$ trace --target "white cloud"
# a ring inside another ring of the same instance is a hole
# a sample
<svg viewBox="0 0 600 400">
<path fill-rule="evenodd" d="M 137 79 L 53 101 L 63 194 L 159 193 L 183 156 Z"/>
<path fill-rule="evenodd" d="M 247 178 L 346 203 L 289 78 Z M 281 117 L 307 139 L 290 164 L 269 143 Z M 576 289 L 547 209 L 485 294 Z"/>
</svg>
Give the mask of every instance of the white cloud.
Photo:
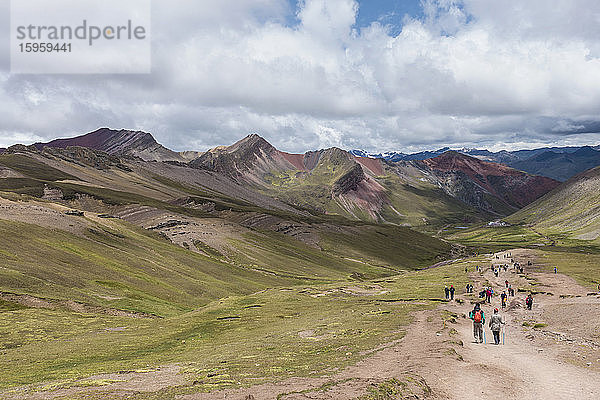
<svg viewBox="0 0 600 400">
<path fill-rule="evenodd" d="M 298 25 L 286 26 L 286 13 L 292 12 L 286 0 L 231 0 L 191 2 L 155 0 L 153 11 L 154 68 L 151 76 L 62 77 L 0 75 L 0 131 L 30 133 L 47 138 L 90 130 L 100 126 L 135 128 L 153 132 L 161 142 L 176 149 L 199 149 L 232 142 L 251 132 L 258 132 L 284 150 L 302 151 L 323 146 L 363 147 L 370 150 L 419 149 L 448 145 L 512 147 L 531 142 L 589 142 L 600 138 L 591 134 L 573 136 L 573 129 L 598 120 L 600 105 L 600 3 L 591 0 L 563 1 L 424 0 L 426 18 L 419 20 L 406 20 L 401 33 L 394 37 L 378 22 L 358 32 L 354 27 L 358 4 L 352 0 L 304 0 L 297 11 Z"/>
</svg>

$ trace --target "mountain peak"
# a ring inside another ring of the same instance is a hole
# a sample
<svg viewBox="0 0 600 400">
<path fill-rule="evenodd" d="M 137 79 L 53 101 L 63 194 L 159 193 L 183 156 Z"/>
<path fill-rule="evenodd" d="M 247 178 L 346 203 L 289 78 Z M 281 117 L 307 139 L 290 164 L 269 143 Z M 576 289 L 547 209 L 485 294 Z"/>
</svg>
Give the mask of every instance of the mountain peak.
<svg viewBox="0 0 600 400">
<path fill-rule="evenodd" d="M 160 161 L 180 161 L 181 156 L 157 143 L 157 142 L 151 134 L 143 131 L 121 130 L 115 130 L 108 128 L 101 128 L 91 132 L 77 137 L 61 139 L 57 139 L 47 143 L 37 143 L 33 145 L 40 150 L 46 147 L 58 148 L 75 147 L 83 147 L 102 151 L 111 155 L 124 156 L 137 156 L 147 161 L 151 161 L 155 160 Z"/>
<path fill-rule="evenodd" d="M 573 153 L 573 155 L 580 156 L 600 156 L 600 152 L 596 150 L 590 146 L 584 146 L 579 149 Z"/>
<path fill-rule="evenodd" d="M 242 150 L 249 150 L 253 151 L 261 149 L 269 152 L 275 150 L 275 147 L 271 145 L 268 141 L 256 133 L 252 133 L 234 144 L 226 148 L 226 151 L 231 152 Z"/>
</svg>

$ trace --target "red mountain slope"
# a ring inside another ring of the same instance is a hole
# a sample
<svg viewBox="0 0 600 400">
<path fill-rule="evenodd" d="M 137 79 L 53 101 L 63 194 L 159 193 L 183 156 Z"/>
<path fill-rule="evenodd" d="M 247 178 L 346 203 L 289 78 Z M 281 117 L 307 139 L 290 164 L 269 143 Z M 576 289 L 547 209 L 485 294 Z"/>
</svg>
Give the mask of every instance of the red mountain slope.
<svg viewBox="0 0 600 400">
<path fill-rule="evenodd" d="M 417 162 L 430 170 L 437 176 L 447 178 L 452 174 L 456 178 L 468 179 L 478 187 L 490 194 L 502 200 L 512 207 L 520 208 L 529 204 L 558 186 L 561 183 L 550 178 L 528 174 L 514 169 L 501 164 L 484 161 L 453 151 L 449 151 L 435 158 Z"/>
</svg>

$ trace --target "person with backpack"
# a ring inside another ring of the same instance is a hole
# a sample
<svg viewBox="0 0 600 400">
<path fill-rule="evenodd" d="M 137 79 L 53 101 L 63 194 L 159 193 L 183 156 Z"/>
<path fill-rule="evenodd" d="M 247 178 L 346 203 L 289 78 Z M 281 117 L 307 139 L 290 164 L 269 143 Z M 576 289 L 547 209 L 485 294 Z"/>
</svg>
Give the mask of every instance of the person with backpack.
<svg viewBox="0 0 600 400">
<path fill-rule="evenodd" d="M 449 289 L 450 295 L 450 300 L 454 300 L 454 297 L 455 289 L 452 284 Z"/>
<path fill-rule="evenodd" d="M 486 299 L 487 303 L 491 303 L 492 291 L 490 287 L 489 286 L 486 290 Z"/>
<path fill-rule="evenodd" d="M 505 308 L 506 308 L 507 299 L 507 295 L 505 291 L 501 294 L 501 302 L 503 310 Z"/>
<path fill-rule="evenodd" d="M 505 280 L 505 287 L 508 288 L 509 286 L 509 284 L 508 280 Z"/>
<path fill-rule="evenodd" d="M 446 285 L 444 289 L 445 295 L 445 299 L 448 300 L 449 298 L 449 289 Z"/>
<path fill-rule="evenodd" d="M 483 343 L 483 326 L 485 323 L 485 315 L 483 311 L 480 307 L 480 303 L 476 303 L 473 310 L 469 313 L 469 317 L 473 322 L 473 330 L 475 342 Z"/>
<path fill-rule="evenodd" d="M 500 343 L 500 333 L 502 326 L 505 322 L 503 321 L 501 316 L 499 314 L 499 310 L 495 307 L 494 312 L 494 313 L 490 319 L 489 326 L 492 331 L 495 345 L 499 345 Z"/>
<path fill-rule="evenodd" d="M 527 298 L 526 297 L 526 302 L 527 308 L 528 310 L 532 310 L 533 299 L 532 294 L 529 294 Z"/>
</svg>

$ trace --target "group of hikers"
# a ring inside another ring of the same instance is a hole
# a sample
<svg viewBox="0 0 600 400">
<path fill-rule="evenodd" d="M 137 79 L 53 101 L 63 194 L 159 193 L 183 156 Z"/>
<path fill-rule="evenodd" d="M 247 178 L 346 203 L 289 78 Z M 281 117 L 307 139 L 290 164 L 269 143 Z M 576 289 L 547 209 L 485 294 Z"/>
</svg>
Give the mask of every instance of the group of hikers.
<svg viewBox="0 0 600 400">
<path fill-rule="evenodd" d="M 469 317 L 473 322 L 473 332 L 476 343 L 483 343 L 485 340 L 485 330 L 486 316 L 482 306 L 484 304 L 491 304 L 495 292 L 492 286 L 486 286 L 479 293 L 479 298 L 484 300 L 476 303 L 470 312 Z M 498 346 L 501 342 L 501 333 L 505 322 L 500 313 L 499 308 L 494 308 L 493 313 L 489 318 L 488 325 L 493 334 L 494 344 Z M 504 282 L 505 289 L 500 294 L 500 303 L 502 309 L 506 309 L 508 298 L 515 296 L 515 292 L 512 286 L 507 279 Z M 506 273 L 510 265 L 506 264 L 502 265 L 492 265 L 491 270 L 497 278 L 503 268 Z M 501 256 L 502 258 L 509 259 L 515 269 L 519 272 L 523 272 L 523 267 L 512 259 L 512 254 L 508 253 Z M 445 287 L 445 295 L 447 300 L 454 300 L 455 288 L 451 285 Z M 528 310 L 532 310 L 534 298 L 530 293 L 525 300 L 525 304 Z M 474 288 L 473 284 L 467 283 L 466 288 L 466 294 L 473 293 Z M 482 273 L 482 268 L 476 265 L 475 270 Z M 496 255 L 495 258 L 500 259 L 501 255 Z M 505 338 L 502 334 L 502 344 Z M 468 270 L 465 266 L 465 274 Z M 530 260 L 527 265 L 531 265 Z M 600 283 L 598 287 L 600 292 Z M 556 267 L 554 272 L 557 273 Z"/>
<path fill-rule="evenodd" d="M 475 303 L 473 310 L 469 313 L 469 317 L 473 322 L 473 330 L 475 341 L 479 343 L 483 343 L 485 339 L 484 327 L 486 318 L 480 303 Z M 490 318 L 489 323 L 489 327 L 493 334 L 494 340 L 494 344 L 496 345 L 500 344 L 500 335 L 502 328 L 505 324 L 505 322 L 499 313 L 498 308 L 494 308 L 493 314 Z M 532 294 L 529 294 L 525 300 L 526 305 L 528 310 L 532 310 L 533 300 Z M 501 304 L 503 309 L 506 308 L 507 295 L 504 291 L 501 295 Z"/>
<path fill-rule="evenodd" d="M 454 300 L 455 289 L 452 284 L 450 287 L 446 286 L 445 287 L 444 292 L 445 290 L 445 296 L 446 300 Z"/>
</svg>

